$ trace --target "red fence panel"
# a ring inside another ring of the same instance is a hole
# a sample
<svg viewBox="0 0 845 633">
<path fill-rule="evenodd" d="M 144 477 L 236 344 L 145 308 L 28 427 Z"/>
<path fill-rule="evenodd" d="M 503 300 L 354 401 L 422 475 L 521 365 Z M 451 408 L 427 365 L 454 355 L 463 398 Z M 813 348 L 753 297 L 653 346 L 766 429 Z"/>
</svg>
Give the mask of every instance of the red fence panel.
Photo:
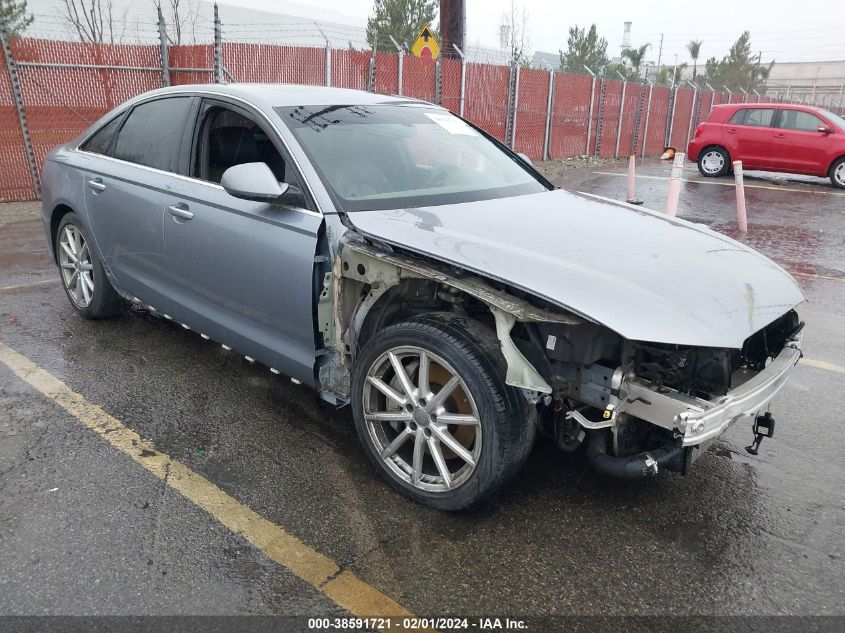
<svg viewBox="0 0 845 633">
<path fill-rule="evenodd" d="M 521 69 L 520 72 L 516 119 L 515 140 L 515 151 L 524 153 L 534 160 L 542 160 L 545 139 L 546 117 L 548 103 L 549 83 L 549 73 L 541 70 Z"/>
<path fill-rule="evenodd" d="M 326 85 L 326 62 L 325 49 L 248 43 L 224 43 L 222 49 L 223 65 L 238 82 L 256 82 L 287 83 L 311 85 Z"/>
<path fill-rule="evenodd" d="M 334 50 L 331 57 L 331 82 L 333 86 L 361 90 L 367 90 L 368 84 L 371 53 L 367 51 L 343 50 Z"/>
<path fill-rule="evenodd" d="M 664 148 L 665 137 L 669 103 L 669 87 L 655 86 L 653 90 L 651 102 L 650 113 L 648 119 L 648 129 L 645 138 L 645 153 L 648 155 L 661 153 Z"/>
<path fill-rule="evenodd" d="M 403 95 L 431 102 L 435 102 L 436 62 L 429 58 L 420 58 L 406 55 L 403 64 Z"/>
<path fill-rule="evenodd" d="M 636 122 L 637 111 L 640 105 L 640 96 L 642 89 L 642 85 L 638 83 L 626 82 L 624 89 L 624 106 L 622 114 L 621 127 L 621 136 L 619 142 L 619 156 L 624 157 L 628 156 L 636 152 L 632 151 L 633 135 Z M 615 115 L 618 120 L 618 111 Z"/>
<path fill-rule="evenodd" d="M 616 143 L 617 136 L 620 130 L 620 122 L 619 117 L 620 105 L 622 97 L 622 82 L 618 80 L 605 80 L 605 96 L 602 117 L 602 131 L 600 141 L 600 149 L 599 156 L 604 157 L 613 157 L 615 153 Z"/>
<path fill-rule="evenodd" d="M 376 56 L 375 83 L 375 93 L 394 95 L 398 93 L 398 59 L 395 54 L 383 53 L 379 52 Z"/>
<path fill-rule="evenodd" d="M 466 70 L 466 88 L 465 117 L 499 140 L 505 142 L 505 134 L 510 68 L 506 66 L 501 66 L 473 63 L 468 63 Z"/>
<path fill-rule="evenodd" d="M 684 88 L 679 88 L 676 93 L 676 96 L 671 136 L 669 145 L 675 148 L 680 152 L 686 152 L 686 148 L 688 143 L 688 134 L 692 132 L 690 128 L 691 116 L 695 116 L 692 111 L 693 103 L 693 90 Z"/>
<path fill-rule="evenodd" d="M 169 60 L 171 68 L 190 69 L 195 70 L 186 70 L 172 71 L 170 77 L 172 85 L 178 85 L 200 83 L 214 83 L 213 64 L 213 45 L 201 44 L 203 45 L 186 45 L 170 46 L 169 51 Z"/>
<path fill-rule="evenodd" d="M 558 73 L 555 80 L 553 113 L 551 127 L 551 146 L 550 153 L 552 158 L 560 158 L 578 156 L 585 154 L 586 133 L 589 111 L 591 78 L 587 76 L 573 75 L 565 73 Z"/>
<path fill-rule="evenodd" d="M 441 61 L 441 105 L 456 114 L 460 113 L 460 95 L 461 73 L 461 60 L 443 58 Z"/>
<path fill-rule="evenodd" d="M 35 198 L 35 193 L 27 163 L 22 134 L 12 94 L 4 56 L 0 56 L 0 70 L 3 74 L 0 84 L 0 202 L 30 200 Z"/>
</svg>

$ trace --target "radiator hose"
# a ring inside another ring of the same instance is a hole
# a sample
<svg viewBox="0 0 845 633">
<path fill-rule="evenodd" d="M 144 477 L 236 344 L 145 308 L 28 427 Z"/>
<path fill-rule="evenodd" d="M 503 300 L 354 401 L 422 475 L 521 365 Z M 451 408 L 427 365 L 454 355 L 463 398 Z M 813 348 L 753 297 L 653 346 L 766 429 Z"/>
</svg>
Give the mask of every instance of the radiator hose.
<svg viewBox="0 0 845 633">
<path fill-rule="evenodd" d="M 620 457 L 608 455 L 606 447 L 607 441 L 607 435 L 602 432 L 593 431 L 588 434 L 587 447 L 588 460 L 595 469 L 609 476 L 622 479 L 639 479 L 657 475 L 659 467 L 663 466 L 675 459 L 682 453 L 684 447 L 662 447 L 628 456 Z"/>
</svg>

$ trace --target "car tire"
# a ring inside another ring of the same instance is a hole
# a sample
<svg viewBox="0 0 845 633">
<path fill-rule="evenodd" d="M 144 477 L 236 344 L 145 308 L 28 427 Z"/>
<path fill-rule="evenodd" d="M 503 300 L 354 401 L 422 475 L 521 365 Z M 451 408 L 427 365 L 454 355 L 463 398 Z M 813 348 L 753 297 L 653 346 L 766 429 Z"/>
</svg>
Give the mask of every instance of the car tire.
<svg viewBox="0 0 845 633">
<path fill-rule="evenodd" d="M 448 313 L 431 313 L 385 327 L 366 343 L 355 361 L 352 380 L 352 401 L 356 430 L 368 457 L 382 477 L 405 497 L 434 508 L 449 511 L 461 510 L 493 494 L 521 468 L 531 450 L 536 434 L 536 410 L 517 389 L 505 383 L 506 366 L 495 334 L 488 328 L 473 320 Z M 427 361 L 430 389 L 421 385 L 420 368 L 424 365 L 423 352 Z M 438 404 L 437 394 L 452 382 L 456 385 L 444 402 Z M 406 382 L 397 372 L 397 361 L 405 373 Z M 456 441 L 464 451 L 452 450 Z"/>
<path fill-rule="evenodd" d="M 841 157 L 833 163 L 829 171 L 829 177 L 833 185 L 838 188 L 845 189 L 845 157 Z"/>
<path fill-rule="evenodd" d="M 62 219 L 55 235 L 56 255 L 62 285 L 74 309 L 85 318 L 96 319 L 120 315 L 124 309 L 124 302 L 112 286 L 106 275 L 101 262 L 90 248 L 90 237 L 76 213 L 69 212 Z"/>
<path fill-rule="evenodd" d="M 731 172 L 732 166 L 730 156 L 725 148 L 718 146 L 711 146 L 702 150 L 699 155 L 697 162 L 698 168 L 701 174 L 706 177 L 719 177 L 727 175 Z"/>
</svg>

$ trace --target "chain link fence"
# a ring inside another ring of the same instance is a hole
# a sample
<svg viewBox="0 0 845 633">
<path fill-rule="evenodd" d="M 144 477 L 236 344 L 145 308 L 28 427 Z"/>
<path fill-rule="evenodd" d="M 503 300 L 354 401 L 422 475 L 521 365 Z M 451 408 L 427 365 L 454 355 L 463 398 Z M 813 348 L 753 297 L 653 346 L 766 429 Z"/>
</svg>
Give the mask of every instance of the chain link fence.
<svg viewBox="0 0 845 633">
<path fill-rule="evenodd" d="M 192 23 L 169 29 L 160 14 L 130 16 L 147 42 L 157 34 L 159 43 L 84 43 L 57 39 L 10 39 L 0 23 L 3 49 L 0 69 L 0 202 L 38 199 L 40 166 L 48 150 L 75 137 L 109 110 L 135 95 L 163 86 L 221 82 L 267 82 L 333 86 L 415 98 L 439 104 L 471 121 L 499 140 L 535 160 L 588 156 L 604 158 L 657 155 L 668 145 L 683 150 L 699 123 L 720 103 L 781 101 L 756 94 L 730 93 L 709 87 L 666 87 L 609 78 L 509 66 L 478 54 L 441 57 L 436 61 L 409 56 L 406 51 L 373 52 L 358 30 L 303 21 L 272 24 L 222 23 L 215 12 L 197 15 Z M 845 106 L 829 108 L 842 115 Z"/>
</svg>

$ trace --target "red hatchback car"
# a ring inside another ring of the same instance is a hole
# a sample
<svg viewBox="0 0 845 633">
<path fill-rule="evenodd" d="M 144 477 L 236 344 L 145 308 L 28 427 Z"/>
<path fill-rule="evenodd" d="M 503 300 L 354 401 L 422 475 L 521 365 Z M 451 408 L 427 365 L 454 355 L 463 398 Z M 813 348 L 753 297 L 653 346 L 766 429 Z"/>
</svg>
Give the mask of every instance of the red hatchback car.
<svg viewBox="0 0 845 633">
<path fill-rule="evenodd" d="M 845 119 L 825 110 L 809 106 L 785 104 L 725 104 L 715 106 L 707 120 L 699 125 L 688 147 L 688 159 L 696 160 L 701 174 L 710 177 L 720 176 L 730 173 L 732 161 L 741 159 L 744 169 L 783 172 L 828 177 L 836 187 L 845 188 Z"/>
</svg>

